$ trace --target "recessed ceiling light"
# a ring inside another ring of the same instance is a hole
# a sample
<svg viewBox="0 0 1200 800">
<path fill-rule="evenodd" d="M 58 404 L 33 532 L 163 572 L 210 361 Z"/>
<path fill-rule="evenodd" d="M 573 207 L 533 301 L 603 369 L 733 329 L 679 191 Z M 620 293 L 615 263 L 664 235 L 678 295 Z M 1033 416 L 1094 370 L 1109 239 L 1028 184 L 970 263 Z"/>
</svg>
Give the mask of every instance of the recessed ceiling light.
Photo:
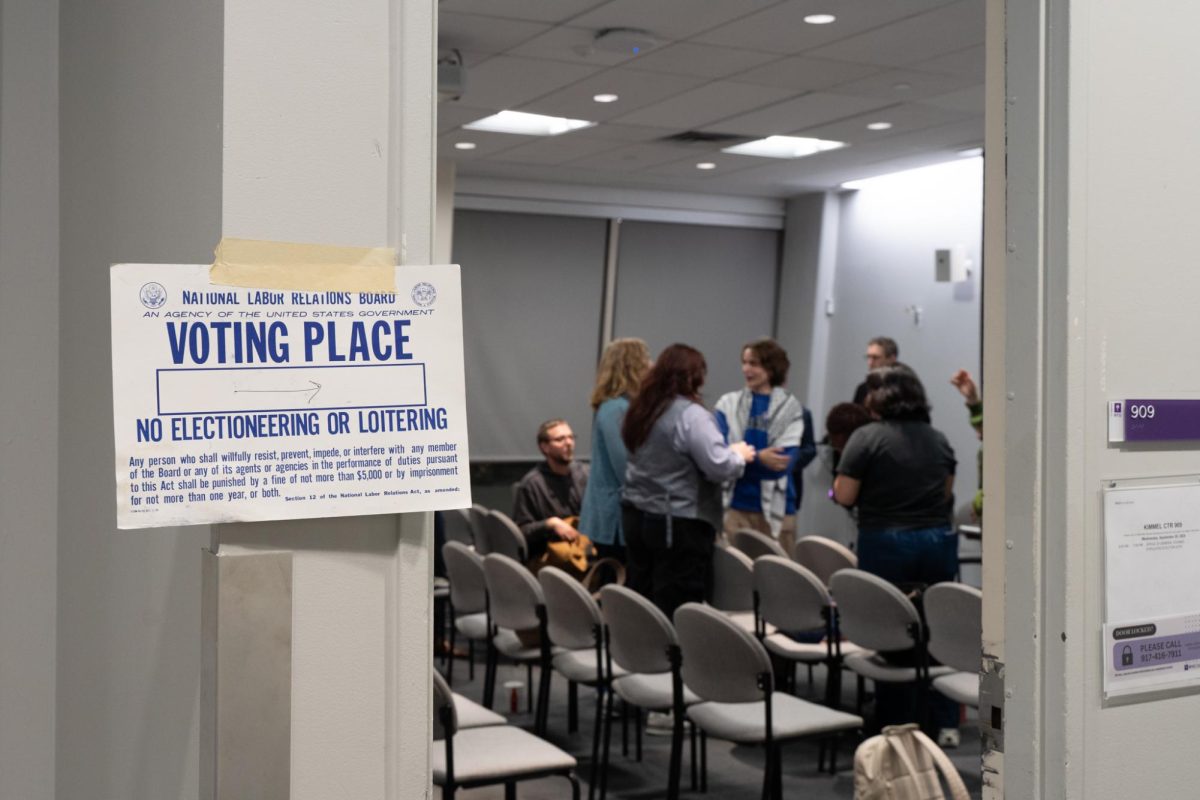
<svg viewBox="0 0 1200 800">
<path fill-rule="evenodd" d="M 883 131 L 892 128 L 892 123 L 884 121 L 871 122 L 866 126 L 869 130 L 876 131 Z"/>
<path fill-rule="evenodd" d="M 702 170 L 714 170 L 717 165 L 713 162 L 700 162 L 696 164 L 696 168 Z"/>
<path fill-rule="evenodd" d="M 837 18 L 831 14 L 813 14 L 804 17 L 803 22 L 814 25 L 823 25 L 833 23 Z"/>
<path fill-rule="evenodd" d="M 477 145 L 474 142 L 463 141 L 455 143 L 454 147 L 459 150 L 471 150 L 475 149 Z"/>
<path fill-rule="evenodd" d="M 596 122 L 506 110 L 491 116 L 463 125 L 464 129 L 524 135 L 549 136 L 559 135 L 571 131 L 594 126 Z"/>
<path fill-rule="evenodd" d="M 910 83 L 904 82 L 900 82 L 893 84 L 892 88 L 896 91 L 909 91 L 912 87 Z"/>
<path fill-rule="evenodd" d="M 803 137 L 771 136 L 766 138 L 722 149 L 722 152 L 734 154 L 788 159 L 807 156 L 823 151 L 836 149 L 846 146 L 844 142 Z"/>
<path fill-rule="evenodd" d="M 595 94 L 593 97 L 594 102 L 601 103 L 609 103 L 616 102 L 620 97 L 616 94 L 610 93 Z"/>
<path fill-rule="evenodd" d="M 982 156 L 984 152 L 982 147 L 974 147 L 972 148 L 963 149 L 958 151 L 958 155 L 963 158 L 969 158 Z"/>
</svg>

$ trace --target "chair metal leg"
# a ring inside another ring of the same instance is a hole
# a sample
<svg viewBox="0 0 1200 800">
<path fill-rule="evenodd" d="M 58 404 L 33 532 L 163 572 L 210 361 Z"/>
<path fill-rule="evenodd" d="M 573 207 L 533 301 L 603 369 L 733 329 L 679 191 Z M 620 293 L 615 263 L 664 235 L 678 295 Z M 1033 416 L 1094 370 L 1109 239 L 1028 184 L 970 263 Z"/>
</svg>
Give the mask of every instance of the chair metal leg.
<svg viewBox="0 0 1200 800">
<path fill-rule="evenodd" d="M 475 681 L 475 653 L 474 640 L 470 639 L 468 642 L 468 675 L 469 681 Z"/>
<path fill-rule="evenodd" d="M 818 772 L 825 772 L 825 760 L 827 745 L 827 739 L 823 738 L 819 741 L 818 760 Z"/>
<path fill-rule="evenodd" d="M 578 729 L 578 684 L 574 681 L 568 681 L 568 733 L 576 733 Z"/>
<path fill-rule="evenodd" d="M 629 752 L 628 729 L 628 719 L 629 705 L 622 699 L 621 708 L 621 722 L 622 744 L 622 755 L 628 757 Z"/>
<path fill-rule="evenodd" d="M 773 800 L 783 800 L 782 781 L 782 762 L 780 745 L 776 744 L 773 747 L 774 751 L 772 777 L 772 792 Z"/>
<path fill-rule="evenodd" d="M 861 717 L 863 712 L 864 697 L 865 691 L 865 681 L 862 675 L 856 675 L 856 715 Z"/>
<path fill-rule="evenodd" d="M 607 772 L 609 761 L 613 706 L 613 693 L 611 690 L 607 692 L 604 710 L 602 715 L 603 741 L 600 771 L 600 800 L 606 800 L 607 782 Z"/>
<path fill-rule="evenodd" d="M 485 673 L 483 696 L 482 701 L 484 706 L 489 709 L 493 708 L 495 689 L 497 665 L 498 653 L 493 643 L 489 642 L 487 646 Z"/>
<path fill-rule="evenodd" d="M 837 758 L 841 735 L 837 733 L 835 733 L 832 738 L 831 744 L 830 763 L 830 774 L 836 777 L 837 771 Z"/>
<path fill-rule="evenodd" d="M 690 726 L 690 789 L 695 792 L 698 787 L 697 743 L 697 730 L 696 726 L 693 722 Z"/>
<path fill-rule="evenodd" d="M 588 800 L 595 800 L 595 796 L 600 769 L 599 758 L 600 743 L 602 732 L 602 723 L 604 712 L 604 704 L 605 692 L 603 682 L 596 687 L 596 700 L 591 757 L 591 775 L 589 783 Z"/>
<path fill-rule="evenodd" d="M 526 696 L 527 702 L 527 713 L 532 713 L 534 709 L 533 702 L 534 695 L 533 686 L 533 662 L 527 662 L 526 666 L 527 670 L 527 678 L 526 682 L 527 690 Z"/>
<path fill-rule="evenodd" d="M 708 790 L 707 779 L 707 734 L 701 729 L 700 736 L 700 791 L 706 794 Z"/>
<path fill-rule="evenodd" d="M 552 672 L 549 663 L 543 663 L 540 668 L 539 683 L 535 722 L 535 731 L 540 736 L 545 736 L 548 725 L 548 714 Z"/>
<path fill-rule="evenodd" d="M 667 800 L 678 800 L 680 789 L 680 780 L 683 739 L 683 715 L 676 710 L 673 714 L 672 736 L 669 767 Z"/>
<path fill-rule="evenodd" d="M 642 740 L 643 728 L 643 709 L 635 706 L 634 711 L 635 754 L 635 760 L 640 763 L 643 756 Z"/>
<path fill-rule="evenodd" d="M 516 781 L 508 781 L 504 783 L 505 789 L 505 800 L 517 800 Z"/>
<path fill-rule="evenodd" d="M 570 783 L 572 790 L 572 800 L 580 800 L 580 787 L 578 779 L 574 773 L 570 773 L 566 776 Z"/>
</svg>

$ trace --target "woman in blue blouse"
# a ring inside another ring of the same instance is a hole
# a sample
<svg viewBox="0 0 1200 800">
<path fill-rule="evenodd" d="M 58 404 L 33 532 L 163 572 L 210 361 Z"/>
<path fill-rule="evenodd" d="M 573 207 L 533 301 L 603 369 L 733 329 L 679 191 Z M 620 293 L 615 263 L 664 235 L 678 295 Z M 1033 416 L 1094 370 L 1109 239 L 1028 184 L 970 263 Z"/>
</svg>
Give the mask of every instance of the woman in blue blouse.
<svg viewBox="0 0 1200 800">
<path fill-rule="evenodd" d="M 645 342 L 635 338 L 623 338 L 612 341 L 605 349 L 599 364 L 596 381 L 591 397 L 591 404 L 595 412 L 592 436 L 592 455 L 589 480 L 583 501 L 578 529 L 592 539 L 599 555 L 625 561 L 625 542 L 621 526 L 621 491 L 624 481 L 627 453 L 621 438 L 621 427 L 631 399 L 636 393 L 643 376 L 650 365 L 650 352 Z"/>
</svg>

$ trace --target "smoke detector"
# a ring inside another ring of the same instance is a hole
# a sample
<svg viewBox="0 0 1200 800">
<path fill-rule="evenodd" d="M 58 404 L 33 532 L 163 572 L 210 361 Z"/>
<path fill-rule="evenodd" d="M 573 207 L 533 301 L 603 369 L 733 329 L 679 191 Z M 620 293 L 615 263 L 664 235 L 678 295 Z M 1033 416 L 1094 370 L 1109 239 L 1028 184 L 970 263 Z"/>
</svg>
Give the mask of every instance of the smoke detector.
<svg viewBox="0 0 1200 800">
<path fill-rule="evenodd" d="M 625 54 L 630 55 L 639 55 L 657 46 L 659 41 L 654 34 L 642 29 L 622 27 L 600 29 L 595 35 L 592 44 L 592 49 L 599 51 Z"/>
</svg>

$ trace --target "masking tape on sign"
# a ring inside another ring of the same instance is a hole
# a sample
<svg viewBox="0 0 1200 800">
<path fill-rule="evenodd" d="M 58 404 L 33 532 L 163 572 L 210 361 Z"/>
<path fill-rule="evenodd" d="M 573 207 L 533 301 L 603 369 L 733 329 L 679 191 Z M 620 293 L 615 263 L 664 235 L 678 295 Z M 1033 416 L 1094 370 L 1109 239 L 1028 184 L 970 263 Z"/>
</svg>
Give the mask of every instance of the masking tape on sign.
<svg viewBox="0 0 1200 800">
<path fill-rule="evenodd" d="M 395 251 L 391 248 L 367 248 L 223 238 L 217 247 L 209 274 L 210 283 L 221 285 L 282 290 L 325 291 L 395 292 Z"/>
</svg>

